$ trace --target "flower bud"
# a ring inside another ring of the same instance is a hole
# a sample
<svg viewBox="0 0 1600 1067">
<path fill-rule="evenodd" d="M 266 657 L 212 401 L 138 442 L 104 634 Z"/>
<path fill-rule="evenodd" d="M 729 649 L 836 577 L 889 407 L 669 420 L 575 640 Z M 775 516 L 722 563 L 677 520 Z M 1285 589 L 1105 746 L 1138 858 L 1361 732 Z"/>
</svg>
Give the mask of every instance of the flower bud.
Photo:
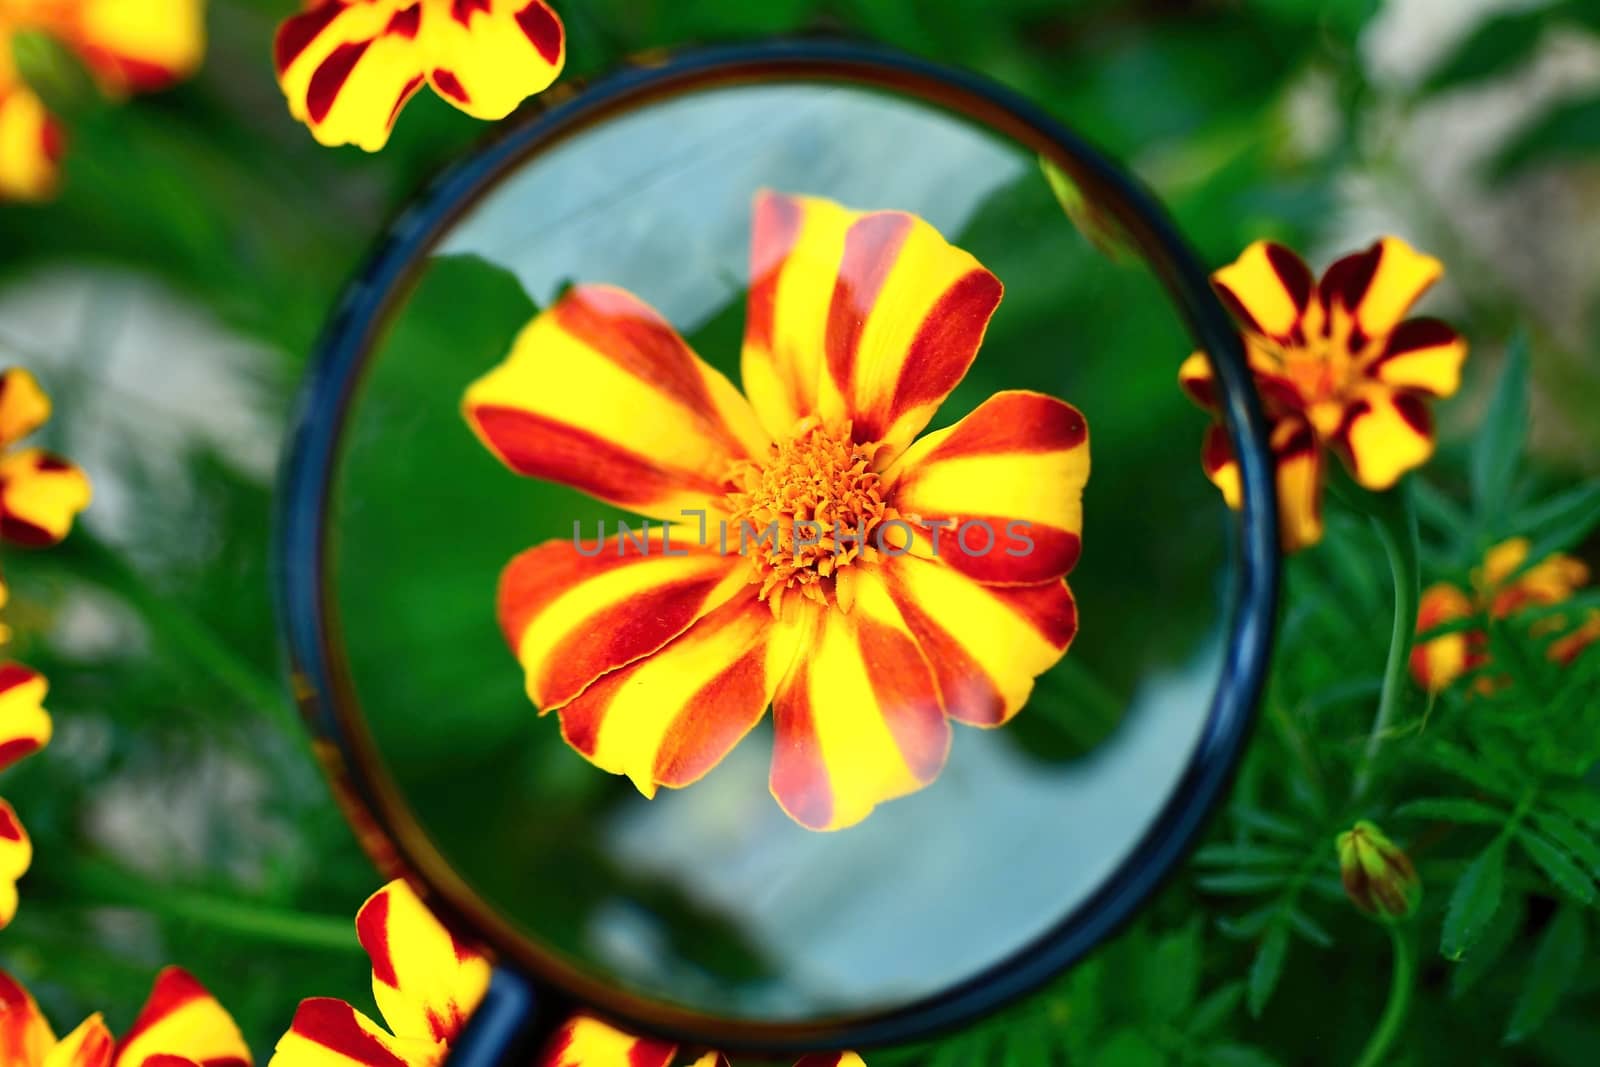
<svg viewBox="0 0 1600 1067">
<path fill-rule="evenodd" d="M 1342 883 L 1349 899 L 1360 910 L 1384 922 L 1403 921 L 1416 911 L 1421 899 L 1421 885 L 1410 859 L 1372 823 L 1362 819 L 1353 828 L 1339 835 L 1336 842 Z"/>
</svg>

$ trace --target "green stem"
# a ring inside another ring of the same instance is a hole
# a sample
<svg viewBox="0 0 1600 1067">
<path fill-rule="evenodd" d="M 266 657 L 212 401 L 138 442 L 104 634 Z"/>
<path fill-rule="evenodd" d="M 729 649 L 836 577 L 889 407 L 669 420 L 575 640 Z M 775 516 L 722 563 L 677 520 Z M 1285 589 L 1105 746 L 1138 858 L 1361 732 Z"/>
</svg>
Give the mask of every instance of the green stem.
<svg viewBox="0 0 1600 1067">
<path fill-rule="evenodd" d="M 1379 705 L 1356 772 L 1353 787 L 1353 800 L 1360 800 L 1370 785 L 1376 756 L 1390 734 L 1405 689 L 1409 659 L 1414 637 L 1420 593 L 1419 539 L 1416 513 L 1405 482 L 1392 491 L 1375 498 L 1371 518 L 1388 557 L 1394 588 L 1394 616 Z"/>
<path fill-rule="evenodd" d="M 1410 1004 L 1414 987 L 1415 951 L 1409 924 L 1393 924 L 1388 927 L 1393 951 L 1393 972 L 1387 1004 L 1355 1067 L 1378 1067 L 1387 1062 L 1389 1050 L 1403 1026 Z"/>
<path fill-rule="evenodd" d="M 53 902 L 97 907 L 120 906 L 135 908 L 178 922 L 196 924 L 243 938 L 310 949 L 350 952 L 361 952 L 352 919 L 303 913 L 225 896 L 153 884 L 117 866 L 98 861 L 82 860 L 42 871 L 53 885 L 48 897 Z"/>
</svg>

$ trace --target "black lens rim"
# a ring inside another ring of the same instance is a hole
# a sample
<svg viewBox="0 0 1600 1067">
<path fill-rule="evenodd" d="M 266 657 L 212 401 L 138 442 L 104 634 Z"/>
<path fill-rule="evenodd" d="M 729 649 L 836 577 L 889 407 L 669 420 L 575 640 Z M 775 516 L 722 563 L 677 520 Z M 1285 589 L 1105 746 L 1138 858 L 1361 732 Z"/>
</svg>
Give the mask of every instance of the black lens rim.
<svg viewBox="0 0 1600 1067">
<path fill-rule="evenodd" d="M 583 90 L 548 93 L 534 115 L 505 125 L 483 147 L 439 177 L 395 219 L 339 300 L 317 344 L 291 423 L 280 472 L 273 569 L 280 630 L 294 690 L 337 798 L 380 870 L 409 878 L 446 922 L 490 945 L 507 961 L 554 988 L 555 1000 L 582 1003 L 628 1027 L 725 1049 L 783 1053 L 902 1044 L 973 1020 L 1044 984 L 1117 929 L 1175 868 L 1225 791 L 1248 738 L 1270 659 L 1281 565 L 1275 489 L 1267 430 L 1234 324 L 1212 290 L 1204 267 L 1149 190 L 1031 101 L 981 76 L 872 45 L 831 40 L 783 39 L 760 43 L 700 48 L 651 58 Z M 389 781 L 358 712 L 339 645 L 325 537 L 347 411 L 380 332 L 439 239 L 488 191 L 532 155 L 614 114 L 679 93 L 724 85 L 807 81 L 844 83 L 919 95 L 1017 138 L 1055 161 L 1114 219 L 1161 280 L 1214 369 L 1224 423 L 1240 467 L 1244 501 L 1236 523 L 1236 567 L 1231 593 L 1230 639 L 1206 723 L 1182 776 L 1155 821 L 1099 888 L 1025 949 L 943 992 L 885 1012 L 780 1024 L 720 1019 L 615 990 L 518 937 L 445 863 Z"/>
</svg>

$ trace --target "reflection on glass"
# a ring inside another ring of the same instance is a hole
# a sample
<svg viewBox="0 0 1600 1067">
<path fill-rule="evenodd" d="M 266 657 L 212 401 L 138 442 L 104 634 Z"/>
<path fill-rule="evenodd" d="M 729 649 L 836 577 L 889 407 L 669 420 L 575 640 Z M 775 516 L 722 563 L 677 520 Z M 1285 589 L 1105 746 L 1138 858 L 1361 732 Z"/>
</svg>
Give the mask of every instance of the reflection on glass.
<svg viewBox="0 0 1600 1067">
<path fill-rule="evenodd" d="M 861 89 L 808 84 L 703 90 L 652 105 L 565 139 L 502 182 L 445 241 L 388 329 L 353 406 L 335 507 L 334 581 L 355 691 L 393 777 L 458 873 L 532 939 L 596 975 L 651 996 L 723 1016 L 806 1019 L 902 1004 L 971 977 L 1029 942 L 1073 909 L 1132 848 L 1169 795 L 1199 732 L 1217 671 L 1226 516 L 1193 468 L 1193 440 L 1169 355 L 1189 346 L 1156 281 L 1137 263 L 1110 265 L 1066 219 L 1030 149 L 917 100 Z M 789 820 L 768 795 L 771 716 L 695 787 L 646 800 L 625 780 L 599 772 L 563 743 L 555 716 L 537 717 L 495 618 L 496 583 L 507 560 L 534 545 L 625 516 L 570 489 L 513 475 L 474 439 L 459 415 L 462 390 L 503 361 L 522 327 L 574 283 L 618 285 L 658 310 L 700 355 L 737 383 L 744 326 L 752 200 L 767 187 L 825 197 L 855 208 L 912 211 L 996 274 L 1006 288 L 975 363 L 927 426 L 950 427 L 999 390 L 1028 389 L 1069 400 L 1085 413 L 1094 435 L 1094 472 L 1086 491 L 1083 559 L 1070 577 L 1082 628 L 1067 658 L 1041 676 L 1026 708 L 1002 730 L 956 729 L 947 766 L 932 787 L 881 806 L 859 826 L 816 834 Z"/>
</svg>

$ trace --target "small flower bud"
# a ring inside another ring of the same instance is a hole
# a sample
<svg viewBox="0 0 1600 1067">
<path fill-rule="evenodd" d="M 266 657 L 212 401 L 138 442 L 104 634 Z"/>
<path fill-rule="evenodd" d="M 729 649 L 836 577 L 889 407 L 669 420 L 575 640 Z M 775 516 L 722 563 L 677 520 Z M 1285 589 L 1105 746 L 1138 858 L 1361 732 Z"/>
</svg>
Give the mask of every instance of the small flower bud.
<svg viewBox="0 0 1600 1067">
<path fill-rule="evenodd" d="M 1384 922 L 1403 921 L 1416 911 L 1421 899 L 1421 885 L 1410 859 L 1372 823 L 1362 819 L 1353 828 L 1339 835 L 1336 842 L 1342 883 L 1349 899 L 1360 910 Z"/>
</svg>

